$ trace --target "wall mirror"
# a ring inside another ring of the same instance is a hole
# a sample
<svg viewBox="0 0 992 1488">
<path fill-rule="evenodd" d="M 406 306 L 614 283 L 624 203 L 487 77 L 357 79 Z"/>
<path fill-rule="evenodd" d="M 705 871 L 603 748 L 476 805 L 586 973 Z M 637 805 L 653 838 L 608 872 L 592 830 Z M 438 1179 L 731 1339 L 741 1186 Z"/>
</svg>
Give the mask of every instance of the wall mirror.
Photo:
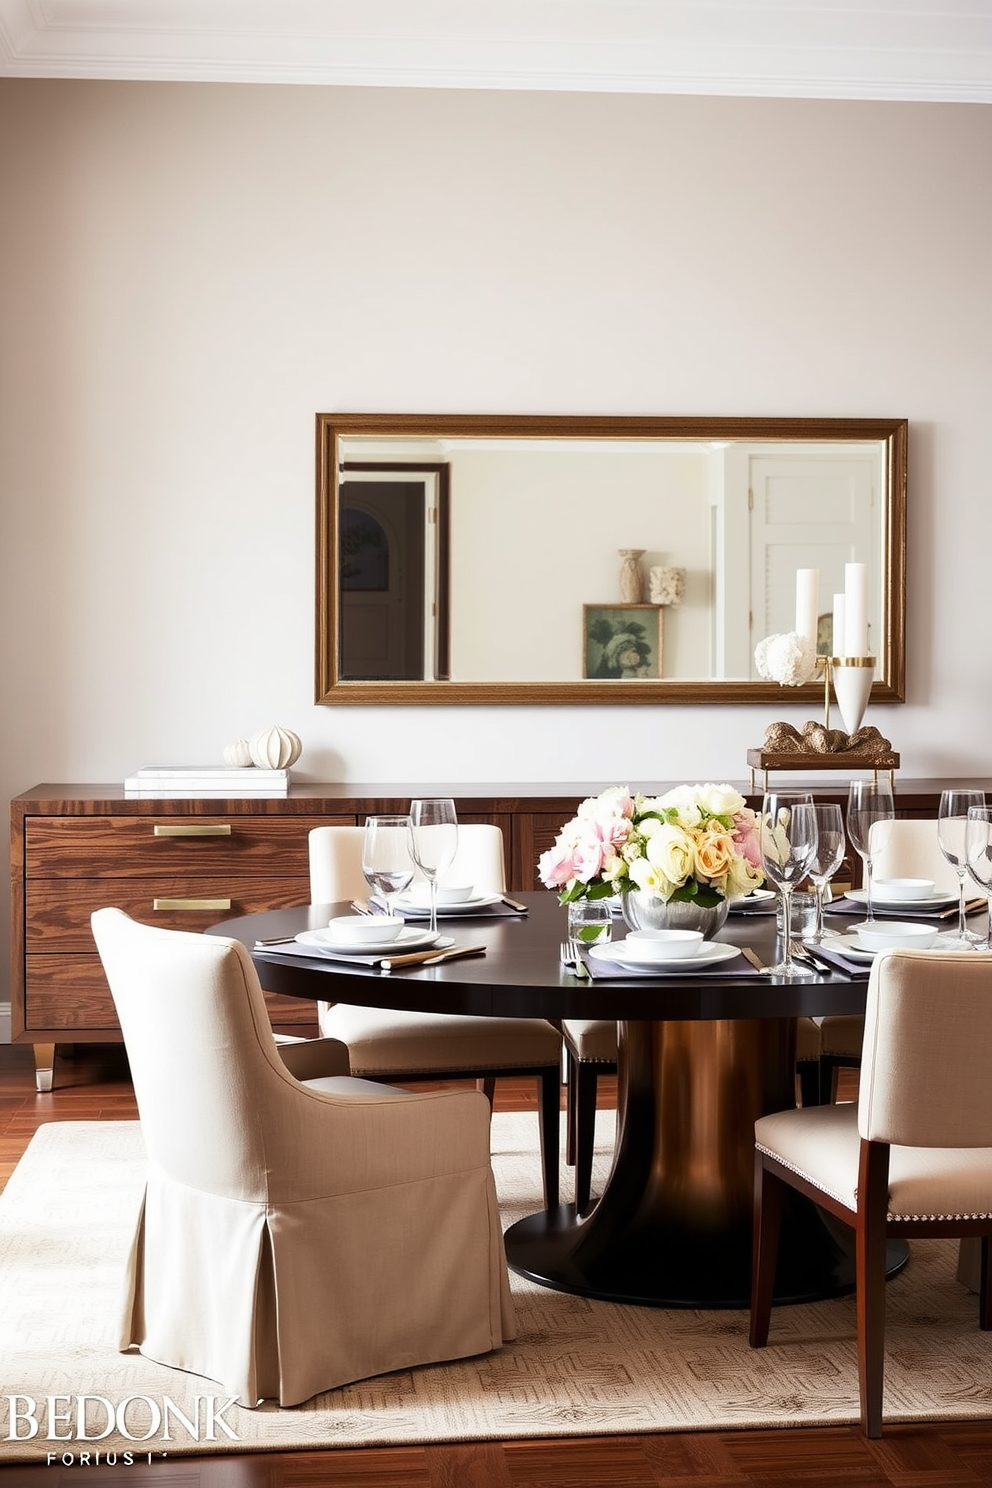
<svg viewBox="0 0 992 1488">
<path fill-rule="evenodd" d="M 758 678 L 752 654 L 763 636 L 795 628 L 796 569 L 818 568 L 825 630 L 820 650 L 829 650 L 831 595 L 844 589 L 844 563 L 868 565 L 870 650 L 877 658 L 872 700 L 904 700 L 906 420 L 888 420 L 324 414 L 317 415 L 316 701 L 329 704 L 747 703 L 782 697 L 779 685 Z M 794 695 L 822 698 L 822 684 L 809 684 Z"/>
</svg>

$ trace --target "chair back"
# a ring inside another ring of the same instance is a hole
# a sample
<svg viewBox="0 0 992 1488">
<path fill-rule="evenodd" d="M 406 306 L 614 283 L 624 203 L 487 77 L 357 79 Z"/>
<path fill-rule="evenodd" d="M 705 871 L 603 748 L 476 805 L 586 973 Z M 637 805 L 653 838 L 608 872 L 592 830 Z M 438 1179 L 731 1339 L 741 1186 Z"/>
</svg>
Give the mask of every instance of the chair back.
<svg viewBox="0 0 992 1488">
<path fill-rule="evenodd" d="M 310 896 L 313 903 L 332 903 L 366 896 L 370 892 L 361 867 L 364 828 L 356 826 L 327 826 L 312 829 L 309 834 Z M 468 823 L 459 825 L 457 851 L 452 864 L 445 874 L 451 881 L 470 883 L 480 893 L 503 893 L 506 887 L 503 835 L 500 828 L 491 824 Z M 418 870 L 414 878 L 423 878 Z"/>
<path fill-rule="evenodd" d="M 873 835 L 878 844 L 877 853 L 873 861 L 873 876 L 875 880 L 900 877 L 915 877 L 934 880 L 937 893 L 957 897 L 959 890 L 959 878 L 956 870 L 947 860 L 940 849 L 936 818 L 924 819 L 898 819 L 875 826 Z"/>
<path fill-rule="evenodd" d="M 859 1132 L 862 1138 L 913 1147 L 992 1147 L 992 1082 L 989 1067 L 992 1044 L 992 953 L 964 952 L 890 951 L 876 957 L 869 979 L 858 1109 Z"/>
<path fill-rule="evenodd" d="M 175 1180 L 196 1189 L 243 1198 L 265 1196 L 266 1148 L 262 1133 L 281 1100 L 295 1084 L 279 1058 L 255 969 L 244 947 L 237 941 L 139 924 L 117 909 L 104 907 L 91 916 L 93 932 L 121 1026 L 148 1156 Z"/>
</svg>

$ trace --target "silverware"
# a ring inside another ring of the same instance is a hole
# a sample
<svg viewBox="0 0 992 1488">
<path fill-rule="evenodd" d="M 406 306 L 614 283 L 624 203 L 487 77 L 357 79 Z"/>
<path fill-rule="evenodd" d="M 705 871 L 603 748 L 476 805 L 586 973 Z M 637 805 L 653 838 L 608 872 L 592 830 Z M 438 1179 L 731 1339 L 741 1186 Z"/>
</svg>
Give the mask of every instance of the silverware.
<svg viewBox="0 0 992 1488">
<path fill-rule="evenodd" d="M 296 939 L 295 935 L 257 938 L 254 944 L 256 948 L 262 948 L 269 946 L 291 943 Z"/>
<path fill-rule="evenodd" d="M 486 945 L 464 947 L 455 947 L 438 952 L 435 948 L 417 952 L 411 952 L 385 959 L 379 959 L 377 963 L 381 969 L 388 971 L 398 967 L 415 964 L 432 965 L 456 958 L 484 954 L 486 950 Z"/>
<path fill-rule="evenodd" d="M 373 916 L 374 912 L 367 901 L 357 900 L 351 901 L 351 908 L 361 915 L 368 916 Z"/>
<path fill-rule="evenodd" d="M 577 977 L 581 979 L 590 979 L 590 973 L 581 956 L 577 942 L 573 938 L 561 943 L 560 948 L 560 961 L 562 966 L 573 973 Z"/>
<path fill-rule="evenodd" d="M 513 899 L 504 894 L 501 897 L 503 904 L 517 912 L 525 914 L 528 913 L 528 907 L 520 902 Z"/>
<path fill-rule="evenodd" d="M 741 948 L 741 953 L 754 969 L 763 974 L 770 974 L 770 970 L 752 948 L 746 946 Z"/>
</svg>

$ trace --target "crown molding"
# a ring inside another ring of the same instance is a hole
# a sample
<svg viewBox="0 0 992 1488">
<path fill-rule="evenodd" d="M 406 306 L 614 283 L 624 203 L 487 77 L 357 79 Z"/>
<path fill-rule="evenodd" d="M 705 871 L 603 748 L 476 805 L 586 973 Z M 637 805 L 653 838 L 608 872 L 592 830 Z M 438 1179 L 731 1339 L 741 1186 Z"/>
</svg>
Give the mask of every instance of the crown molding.
<svg viewBox="0 0 992 1488">
<path fill-rule="evenodd" d="M 267 83 L 315 85 L 643 93 L 992 103 L 992 0 L 877 0 L 872 4 L 694 0 L 473 0 L 284 0 L 0 0 L 0 77 Z"/>
</svg>

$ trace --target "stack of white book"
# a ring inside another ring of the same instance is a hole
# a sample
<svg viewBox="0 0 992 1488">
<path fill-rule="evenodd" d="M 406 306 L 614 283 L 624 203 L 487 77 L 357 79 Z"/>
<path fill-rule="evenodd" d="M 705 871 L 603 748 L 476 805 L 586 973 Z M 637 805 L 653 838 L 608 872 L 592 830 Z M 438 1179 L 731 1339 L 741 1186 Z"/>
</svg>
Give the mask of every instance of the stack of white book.
<svg viewBox="0 0 992 1488">
<path fill-rule="evenodd" d="M 125 796 L 162 797 L 211 797 L 272 796 L 287 795 L 289 787 L 289 770 L 253 767 L 203 766 L 150 766 L 141 767 L 123 780 Z"/>
</svg>

